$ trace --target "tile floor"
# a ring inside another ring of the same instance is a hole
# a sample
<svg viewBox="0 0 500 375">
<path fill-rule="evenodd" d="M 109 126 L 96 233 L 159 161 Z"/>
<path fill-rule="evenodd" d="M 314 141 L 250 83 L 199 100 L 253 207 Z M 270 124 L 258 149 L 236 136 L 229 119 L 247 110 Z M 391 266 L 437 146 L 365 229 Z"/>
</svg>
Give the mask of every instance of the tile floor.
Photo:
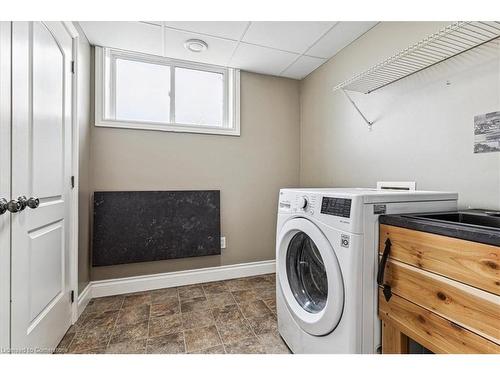
<svg viewBox="0 0 500 375">
<path fill-rule="evenodd" d="M 142 292 L 124 295 L 98 298 L 91 300 L 79 319 L 68 331 L 56 350 L 57 353 L 85 353 L 89 354 L 108 353 L 121 354 L 146 353 L 190 353 L 243 354 L 247 353 L 266 354 L 284 354 L 291 353 L 280 337 L 277 330 L 275 287 L 275 274 L 266 275 Z"/>
</svg>

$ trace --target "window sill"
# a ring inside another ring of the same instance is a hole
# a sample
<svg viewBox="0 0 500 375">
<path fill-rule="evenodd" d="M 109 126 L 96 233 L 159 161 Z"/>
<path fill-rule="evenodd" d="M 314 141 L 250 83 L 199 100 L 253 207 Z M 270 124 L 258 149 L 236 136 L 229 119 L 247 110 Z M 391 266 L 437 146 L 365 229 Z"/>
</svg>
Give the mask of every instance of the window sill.
<svg viewBox="0 0 500 375">
<path fill-rule="evenodd" d="M 212 126 L 201 126 L 181 124 L 150 123 L 121 121 L 105 120 L 96 121 L 95 126 L 98 127 L 104 127 L 128 129 L 161 131 L 166 132 L 189 133 L 234 136 L 240 136 L 240 128 L 227 128 Z"/>
</svg>

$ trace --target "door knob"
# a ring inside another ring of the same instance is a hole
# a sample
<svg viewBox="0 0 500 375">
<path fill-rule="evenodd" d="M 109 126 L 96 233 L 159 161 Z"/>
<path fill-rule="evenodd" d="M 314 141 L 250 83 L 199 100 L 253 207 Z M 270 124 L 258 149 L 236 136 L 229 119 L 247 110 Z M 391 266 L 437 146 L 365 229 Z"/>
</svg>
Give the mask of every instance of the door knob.
<svg viewBox="0 0 500 375">
<path fill-rule="evenodd" d="M 0 215 L 4 214 L 7 210 L 8 201 L 4 198 L 0 198 Z"/>
<path fill-rule="evenodd" d="M 27 199 L 25 196 L 21 196 L 16 200 L 14 199 L 7 203 L 7 210 L 12 213 L 16 213 L 21 211 L 24 210 L 27 204 Z"/>
<path fill-rule="evenodd" d="M 27 206 L 32 209 L 36 209 L 39 205 L 39 199 L 34 197 L 30 197 L 27 201 Z"/>
<path fill-rule="evenodd" d="M 12 213 L 15 213 L 21 211 L 21 207 L 22 207 L 21 203 L 17 200 L 11 200 L 11 201 L 7 203 L 7 210 Z"/>
<path fill-rule="evenodd" d="M 27 200 L 26 196 L 20 196 L 16 199 L 20 202 L 21 206 L 21 211 L 25 209 L 27 205 L 28 200 Z"/>
</svg>

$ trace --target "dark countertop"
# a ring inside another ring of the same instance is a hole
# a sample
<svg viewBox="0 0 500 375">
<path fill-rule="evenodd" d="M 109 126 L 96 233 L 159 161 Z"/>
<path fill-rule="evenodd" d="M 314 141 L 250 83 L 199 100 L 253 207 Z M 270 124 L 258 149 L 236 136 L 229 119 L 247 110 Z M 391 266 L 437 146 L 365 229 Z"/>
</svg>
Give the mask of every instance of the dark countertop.
<svg viewBox="0 0 500 375">
<path fill-rule="evenodd" d="M 469 224 L 465 223 L 441 220 L 439 218 L 440 215 L 456 214 L 477 215 L 485 217 L 487 211 L 483 210 L 463 210 L 459 211 L 442 213 L 416 214 L 403 214 L 383 215 L 379 217 L 379 223 L 389 225 L 425 232 L 487 244 L 496 246 L 500 246 L 500 227 L 495 227 Z M 500 221 L 500 218 L 488 219 L 490 220 Z M 428 218 L 434 216 L 436 218 Z"/>
</svg>

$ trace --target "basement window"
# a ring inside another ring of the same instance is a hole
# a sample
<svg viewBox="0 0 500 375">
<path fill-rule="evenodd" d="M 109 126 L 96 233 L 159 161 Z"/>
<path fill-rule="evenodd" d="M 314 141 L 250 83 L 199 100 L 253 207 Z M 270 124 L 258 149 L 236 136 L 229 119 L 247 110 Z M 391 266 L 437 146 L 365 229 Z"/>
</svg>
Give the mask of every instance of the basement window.
<svg viewBox="0 0 500 375">
<path fill-rule="evenodd" d="M 96 47 L 96 81 L 95 110 L 96 126 L 225 135 L 240 135 L 239 112 L 239 70 L 204 64 L 193 63 L 156 56 L 101 47 Z"/>
</svg>

